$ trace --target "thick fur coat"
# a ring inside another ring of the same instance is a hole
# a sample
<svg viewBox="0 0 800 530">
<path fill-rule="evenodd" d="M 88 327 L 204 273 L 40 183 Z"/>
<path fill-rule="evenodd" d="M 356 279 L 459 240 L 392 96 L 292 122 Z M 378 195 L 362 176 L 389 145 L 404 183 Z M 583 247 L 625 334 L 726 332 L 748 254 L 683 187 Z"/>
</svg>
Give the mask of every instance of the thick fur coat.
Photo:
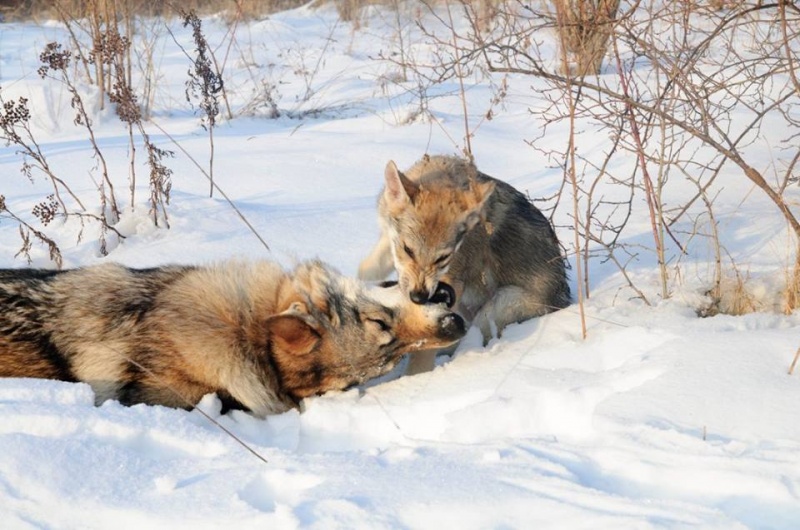
<svg viewBox="0 0 800 530">
<path fill-rule="evenodd" d="M 438 282 L 445 281 L 454 287 L 456 295 L 455 311 L 481 329 L 485 343 L 511 323 L 523 321 L 570 305 L 570 293 L 564 260 L 558 240 L 550 223 L 528 198 L 510 185 L 480 172 L 472 162 L 452 156 L 426 156 L 405 172 L 400 172 L 394 162 L 388 162 L 385 172 L 385 186 L 379 198 L 378 215 L 382 230 L 381 240 L 360 266 L 359 277 L 369 280 L 384 278 L 396 269 L 400 287 L 416 303 L 425 303 L 435 291 Z"/>
<path fill-rule="evenodd" d="M 169 266 L 147 269 L 132 269 L 113 264 L 63 271 L 27 269 L 0 270 L 0 376 L 49 378 L 90 383 L 99 402 L 114 398 L 126 404 L 143 403 L 189 408 L 207 393 L 216 392 L 226 406 L 248 409 L 260 416 L 293 408 L 305 397 L 359 384 L 390 371 L 405 353 L 453 343 L 464 335 L 464 321 L 441 304 L 417 305 L 407 301 L 397 288 L 370 287 L 342 276 L 319 261 L 309 261 L 288 272 L 273 262 L 228 262 L 209 267 Z"/>
</svg>

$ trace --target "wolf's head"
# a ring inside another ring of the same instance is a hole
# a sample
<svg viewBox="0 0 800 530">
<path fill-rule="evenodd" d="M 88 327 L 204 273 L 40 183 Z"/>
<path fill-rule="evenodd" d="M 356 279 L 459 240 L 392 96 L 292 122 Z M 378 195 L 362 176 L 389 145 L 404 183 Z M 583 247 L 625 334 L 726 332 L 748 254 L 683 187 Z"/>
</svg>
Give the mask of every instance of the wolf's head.
<svg viewBox="0 0 800 530">
<path fill-rule="evenodd" d="M 294 300 L 286 310 L 269 318 L 266 325 L 271 352 L 283 387 L 296 399 L 318 394 L 331 390 L 341 390 L 389 372 L 405 353 L 448 346 L 464 336 L 466 328 L 464 320 L 443 304 L 419 305 L 411 302 L 397 287 L 369 286 L 356 280 L 344 277 L 320 262 L 309 262 L 297 267 L 294 278 Z"/>
<path fill-rule="evenodd" d="M 426 157 L 408 171 L 416 177 L 411 178 L 400 172 L 392 160 L 385 168 L 385 186 L 380 202 L 384 226 L 391 239 L 391 249 L 401 288 L 415 303 L 425 303 L 432 297 L 439 281 L 448 270 L 454 255 L 458 250 L 468 232 L 482 220 L 484 207 L 495 186 L 493 181 L 479 178 L 474 164 L 451 157 Z"/>
</svg>

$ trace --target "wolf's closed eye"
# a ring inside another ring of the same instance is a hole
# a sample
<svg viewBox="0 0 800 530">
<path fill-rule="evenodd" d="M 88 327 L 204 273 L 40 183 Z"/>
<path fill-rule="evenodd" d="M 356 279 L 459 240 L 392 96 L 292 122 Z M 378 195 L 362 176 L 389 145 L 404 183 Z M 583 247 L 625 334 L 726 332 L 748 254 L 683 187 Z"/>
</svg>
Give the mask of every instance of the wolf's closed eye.
<svg viewBox="0 0 800 530">
<path fill-rule="evenodd" d="M 387 322 L 381 319 L 375 318 L 368 318 L 367 320 L 376 324 L 380 327 L 381 331 L 387 332 L 390 331 L 391 327 Z"/>
<path fill-rule="evenodd" d="M 451 253 L 448 253 L 443 255 L 436 259 L 434 263 L 437 265 L 441 265 L 445 263 L 451 257 Z"/>
</svg>

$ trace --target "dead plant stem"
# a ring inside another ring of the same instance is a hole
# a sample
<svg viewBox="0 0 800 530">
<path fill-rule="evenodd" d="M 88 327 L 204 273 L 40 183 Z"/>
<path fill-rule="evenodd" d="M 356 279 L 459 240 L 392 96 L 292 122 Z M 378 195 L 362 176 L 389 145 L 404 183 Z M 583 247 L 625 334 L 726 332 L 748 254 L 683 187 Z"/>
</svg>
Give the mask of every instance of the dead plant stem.
<svg viewBox="0 0 800 530">
<path fill-rule="evenodd" d="M 270 247 L 253 226 L 216 182 L 213 181 L 208 173 L 180 143 L 157 123 L 154 121 L 150 122 L 169 139 L 179 150 L 181 150 L 205 177 L 210 181 L 212 186 L 224 198 L 245 224 L 265 248 L 268 251 L 270 251 Z"/>
</svg>

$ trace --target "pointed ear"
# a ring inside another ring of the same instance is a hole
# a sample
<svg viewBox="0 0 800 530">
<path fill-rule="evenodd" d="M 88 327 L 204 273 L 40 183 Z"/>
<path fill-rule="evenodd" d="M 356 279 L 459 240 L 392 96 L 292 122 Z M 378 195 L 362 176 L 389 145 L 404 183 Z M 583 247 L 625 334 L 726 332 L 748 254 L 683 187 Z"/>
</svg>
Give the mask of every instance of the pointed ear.
<svg viewBox="0 0 800 530">
<path fill-rule="evenodd" d="M 481 209 L 486 201 L 495 190 L 495 182 L 491 180 L 482 181 L 472 180 L 470 186 L 471 191 L 475 199 L 476 203 L 475 209 Z"/>
<path fill-rule="evenodd" d="M 268 335 L 275 348 L 282 352 L 297 355 L 304 355 L 310 353 L 317 345 L 321 338 L 319 332 L 314 328 L 306 317 L 293 312 L 285 312 L 269 318 L 265 323 Z"/>
<path fill-rule="evenodd" d="M 470 189 L 474 203 L 472 207 L 466 214 L 464 219 L 467 229 L 471 229 L 480 222 L 485 221 L 486 216 L 484 207 L 488 199 L 494 191 L 496 183 L 490 180 L 480 182 L 473 179 L 470 183 Z"/>
<path fill-rule="evenodd" d="M 398 169 L 394 161 L 389 161 L 386 166 L 385 171 L 385 180 L 386 186 L 384 191 L 384 195 L 390 206 L 403 206 L 409 202 L 412 202 L 419 189 L 418 185 L 407 178 Z"/>
</svg>

